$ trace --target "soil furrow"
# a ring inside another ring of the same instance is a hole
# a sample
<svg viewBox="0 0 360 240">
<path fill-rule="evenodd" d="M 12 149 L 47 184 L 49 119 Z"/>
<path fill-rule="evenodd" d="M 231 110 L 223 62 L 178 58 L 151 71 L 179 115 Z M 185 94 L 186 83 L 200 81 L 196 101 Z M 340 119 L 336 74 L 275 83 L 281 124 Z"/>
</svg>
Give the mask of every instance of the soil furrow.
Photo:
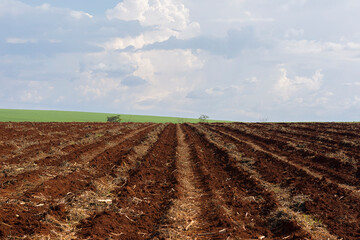
<svg viewBox="0 0 360 240">
<path fill-rule="evenodd" d="M 325 127 L 323 132 L 318 130 L 315 132 L 306 134 L 292 130 L 291 131 L 293 124 L 261 124 L 257 134 L 268 135 L 268 138 L 273 139 L 281 139 L 285 144 L 276 144 L 284 154 L 289 154 L 294 153 L 311 163 L 312 165 L 317 164 L 313 168 L 336 181 L 354 186 L 360 186 L 360 157 L 359 138 L 350 139 L 345 135 L 328 134 Z M 277 130 L 269 136 L 269 132 L 274 129 L 264 129 L 265 126 L 279 126 L 277 125 L 285 126 L 283 125 L 290 126 L 282 130 Z M 351 126 L 352 132 L 359 132 L 359 127 L 355 124 L 340 124 L 343 126 Z M 253 128 L 254 125 L 248 124 L 241 124 L 247 128 Z M 318 123 L 323 127 L 328 125 L 324 123 Z M 341 172 L 337 170 L 341 168 Z"/>
<path fill-rule="evenodd" d="M 289 158 L 293 162 L 301 165 L 305 168 L 310 169 L 340 184 L 346 184 L 356 190 L 355 186 L 359 186 L 360 182 L 356 177 L 357 168 L 349 163 L 347 163 L 335 158 L 325 156 L 316 152 L 310 150 L 306 150 L 302 148 L 297 148 L 288 144 L 280 138 L 276 136 L 264 137 L 266 135 L 266 131 L 261 135 L 252 131 L 247 131 L 245 126 L 245 130 L 230 127 L 216 126 L 226 132 L 227 132 L 246 140 L 251 141 L 262 147 L 263 149 L 283 155 Z M 338 171 L 335 169 L 342 169 L 342 171 Z"/>
<path fill-rule="evenodd" d="M 113 174 L 114 166 L 121 163 L 121 159 L 125 157 L 135 145 L 140 143 L 156 125 L 148 126 L 144 125 L 144 127 L 134 131 L 125 138 L 122 137 L 120 141 L 117 141 L 117 145 L 107 149 L 102 149 L 102 153 L 98 153 L 94 159 L 98 161 L 104 160 L 109 166 L 105 168 L 94 160 L 93 167 L 95 171 L 90 171 L 85 168 L 79 168 L 66 175 L 60 175 L 60 173 L 55 177 L 37 184 L 37 187 L 28 189 L 23 195 L 14 196 L 11 200 L 4 203 L 4 207 L 11 208 L 15 208 L 18 206 L 30 207 L 32 213 L 34 213 L 34 206 L 42 215 L 41 221 L 46 223 L 47 229 L 52 231 L 43 231 L 43 227 L 34 229 L 31 235 L 38 236 L 41 238 L 47 235 L 52 239 L 56 237 L 62 240 L 64 236 L 69 237 L 75 234 L 75 223 L 88 214 L 79 208 L 79 204 L 74 203 L 76 197 L 81 195 L 77 201 L 83 201 L 82 204 L 86 205 L 86 200 L 91 200 L 90 204 L 95 204 L 96 209 L 110 206 L 107 198 L 103 199 L 108 193 L 111 187 L 105 185 L 103 181 L 107 180 L 107 176 Z M 29 212 L 24 211 L 19 214 L 19 218 L 26 216 Z M 79 166 L 84 164 L 78 159 Z M 75 209 L 70 206 L 73 204 L 78 208 Z M 96 168 L 99 167 L 99 172 Z"/>
<path fill-rule="evenodd" d="M 155 126 L 147 126 L 133 131 L 125 136 L 120 137 L 118 140 L 104 146 L 100 144 L 93 146 L 85 152 L 80 151 L 85 156 L 78 156 L 76 160 L 73 168 L 67 169 L 68 168 L 65 163 L 65 172 L 58 171 L 55 177 L 41 183 L 25 192 L 26 197 L 41 195 L 51 196 L 51 198 L 56 199 L 62 197 L 70 192 L 74 193 L 80 190 L 84 190 L 86 188 L 91 189 L 91 179 L 102 177 L 108 174 L 111 174 L 112 169 L 121 164 L 122 157 L 129 153 L 133 147 L 140 143 L 143 139 Z M 78 167 L 83 165 L 88 166 L 88 168 L 80 168 Z M 69 162 L 74 160 L 73 158 L 68 158 Z M 66 158 L 61 160 L 67 162 L 68 162 Z"/>
<path fill-rule="evenodd" d="M 301 229 L 293 219 L 286 218 L 278 208 L 279 204 L 273 194 L 266 189 L 263 185 L 247 172 L 238 167 L 238 163 L 236 159 L 231 156 L 224 148 L 220 148 L 217 144 L 211 141 L 204 132 L 200 130 L 199 126 L 191 125 L 192 129 L 195 134 L 200 137 L 201 141 L 205 146 L 203 147 L 209 155 L 206 157 L 213 158 L 213 163 L 206 162 L 206 167 L 211 172 L 211 176 L 218 175 L 217 179 L 214 179 L 215 189 L 224 191 L 223 200 L 223 208 L 227 210 L 227 215 L 232 211 L 231 220 L 232 225 L 235 219 L 238 226 L 234 228 L 234 232 L 231 239 L 237 239 L 241 238 L 250 239 L 255 239 L 263 237 L 272 239 L 293 238 L 305 238 L 310 235 Z M 211 154 L 211 149 L 215 150 L 215 153 Z"/>
<path fill-rule="evenodd" d="M 160 239 L 204 239 L 220 237 L 219 228 L 215 229 L 209 229 L 213 222 L 209 213 L 213 211 L 215 204 L 212 200 L 213 194 L 206 183 L 205 177 L 201 169 L 199 160 L 195 156 L 191 156 L 191 149 L 185 141 L 185 135 L 179 124 L 177 128 L 178 143 L 176 155 L 177 156 L 175 173 L 177 181 L 176 192 L 177 198 L 173 202 L 164 222 L 158 229 Z"/>
<path fill-rule="evenodd" d="M 360 201 L 358 197 L 354 196 L 352 191 L 343 188 L 336 184 L 329 182 L 329 180 L 322 178 L 295 164 L 290 162 L 285 158 L 264 150 L 260 146 L 248 141 L 248 139 L 243 140 L 230 134 L 217 131 L 219 133 L 228 136 L 233 139 L 234 143 L 242 148 L 245 154 L 251 156 L 255 161 L 252 166 L 256 172 L 261 175 L 263 179 L 273 184 L 279 184 L 283 187 L 289 188 L 292 195 L 297 195 L 302 194 L 310 197 L 310 200 L 304 202 L 305 213 L 310 214 L 320 221 L 327 225 L 329 232 L 345 239 L 358 239 L 360 236 L 360 217 L 358 209 L 353 206 L 360 206 Z"/>
<path fill-rule="evenodd" d="M 24 148 L 19 148 L 19 144 L 14 144 L 18 150 L 12 153 L 12 157 L 3 156 L 5 161 L 1 163 L 15 164 L 21 162 L 24 158 L 29 160 L 34 159 L 44 158 L 47 156 L 52 156 L 58 154 L 70 152 L 82 145 L 92 141 L 98 141 L 106 139 L 112 136 L 113 137 L 119 134 L 119 132 L 128 132 L 130 124 L 114 125 L 115 124 L 105 125 L 101 128 L 89 124 L 89 125 L 80 130 L 80 129 L 75 130 L 70 127 L 63 132 L 59 132 L 59 134 L 55 134 L 49 130 L 40 135 L 36 135 L 34 140 L 25 139 L 21 139 L 21 144 L 26 143 Z"/>
<path fill-rule="evenodd" d="M 104 211 L 97 213 L 82 221 L 78 226 L 78 237 L 83 238 L 90 237 L 94 239 L 114 238 L 121 239 L 142 239 L 153 238 L 157 234 L 156 230 L 163 220 L 166 213 L 170 207 L 171 201 L 175 193 L 174 187 L 176 180 L 174 176 L 176 149 L 177 142 L 175 125 L 169 123 L 160 135 L 158 140 L 143 158 L 139 160 L 139 166 L 135 169 L 131 170 L 128 180 L 116 190 L 117 196 L 113 203 L 117 206 L 118 211 Z"/>
<path fill-rule="evenodd" d="M 360 130 L 358 124 L 350 123 L 331 123 L 331 128 L 329 128 L 329 124 L 325 123 L 313 123 L 315 124 L 308 123 L 304 123 L 302 124 L 295 124 L 297 125 L 292 124 L 289 126 L 293 129 L 298 130 L 296 131 L 313 132 L 325 133 L 330 136 L 335 135 L 335 136 L 339 135 L 350 138 L 359 139 L 360 136 L 359 133 Z"/>
<path fill-rule="evenodd" d="M 11 197 L 6 193 L 16 193 L 17 198 L 21 196 L 24 191 L 21 189 L 27 189 L 26 192 L 30 193 L 40 185 L 47 186 L 46 181 L 59 181 L 58 177 L 66 179 L 66 174 L 73 174 L 77 175 L 77 171 L 83 163 L 82 162 L 91 159 L 114 146 L 121 144 L 123 141 L 132 136 L 142 129 L 138 129 L 125 135 L 121 134 L 110 137 L 99 142 L 91 143 L 88 145 L 83 146 L 64 156 L 54 156 L 39 160 L 34 163 L 25 160 L 26 166 L 19 165 L 14 166 L 13 174 L 5 174 L 0 180 L 2 181 L 1 194 L 3 199 Z M 83 172 L 82 174 L 87 174 Z"/>
<path fill-rule="evenodd" d="M 324 147 L 324 150 L 330 150 L 333 148 L 339 148 L 343 150 L 351 150 L 352 147 L 357 146 L 358 138 L 353 139 L 349 139 L 341 135 L 335 135 L 337 134 L 329 135 L 327 131 L 320 131 L 306 132 L 292 128 L 292 124 L 278 123 L 272 123 L 270 124 L 255 124 L 257 125 L 249 124 L 234 124 L 234 126 L 245 128 L 251 129 L 263 134 L 275 136 L 291 140 L 304 140 L 313 144 L 316 144 L 320 149 Z"/>
<path fill-rule="evenodd" d="M 195 124 L 107 123 L 26 123 L 0 123 L 0 239 L 178 239 L 222 239 L 226 240 L 245 239 L 304 239 L 351 240 L 360 239 L 360 123 L 235 123 Z"/>
<path fill-rule="evenodd" d="M 139 160 L 146 154 L 148 150 L 157 140 L 159 135 L 163 130 L 165 125 L 159 125 L 146 135 L 145 136 L 143 131 L 128 139 L 118 147 L 112 148 L 114 151 L 105 155 L 108 160 L 104 160 L 107 164 L 101 165 L 103 166 L 108 165 L 113 167 L 109 168 L 102 168 L 102 173 L 104 176 L 92 172 L 91 179 L 91 188 L 85 188 L 64 197 L 58 200 L 58 204 L 66 203 L 65 208 L 66 212 L 63 215 L 63 219 L 58 220 L 62 223 L 62 228 L 58 231 L 52 230 L 52 238 L 54 233 L 62 239 L 76 236 L 78 229 L 77 227 L 80 221 L 96 213 L 104 211 L 119 212 L 119 209 L 115 203 L 117 198 L 115 189 L 119 188 L 119 185 L 124 186 L 129 178 L 129 172 L 138 167 Z M 102 155 L 95 163 L 104 159 Z M 65 218 L 67 224 L 63 223 Z M 112 158 L 112 162 L 108 161 Z"/>
<path fill-rule="evenodd" d="M 303 202 L 308 198 L 304 195 L 299 195 L 291 196 L 291 195 L 288 189 L 284 188 L 277 184 L 273 184 L 263 179 L 257 172 L 253 170 L 252 164 L 255 160 L 248 156 L 243 156 L 243 149 L 235 145 L 233 140 L 230 137 L 211 131 L 203 126 L 197 126 L 200 131 L 205 133 L 208 140 L 220 148 L 225 150 L 236 162 L 235 165 L 242 171 L 249 176 L 248 182 L 254 182 L 266 191 L 273 192 L 272 196 L 276 202 L 278 206 L 269 216 L 262 216 L 262 218 L 267 218 L 267 225 L 276 232 L 284 231 L 285 238 L 296 239 L 338 239 L 338 237 L 332 235 L 320 224 L 315 224 L 308 219 L 305 215 L 298 210 L 301 209 Z M 291 225 L 296 227 L 294 227 L 290 228 Z"/>
<path fill-rule="evenodd" d="M 342 162 L 348 162 L 353 163 L 354 158 L 359 158 L 360 154 L 359 143 L 359 139 L 348 139 L 340 135 L 335 135 L 329 136 L 326 131 L 322 132 L 305 133 L 300 131 L 295 131 L 290 128 L 291 124 L 276 124 L 262 124 L 258 126 L 250 124 L 245 124 L 241 125 L 242 127 L 251 129 L 255 130 L 258 134 L 262 134 L 270 138 L 276 137 L 281 139 L 289 144 L 294 144 L 294 147 L 299 148 L 306 150 L 310 149 L 316 153 L 327 154 L 331 153 L 331 155 L 336 156 L 341 159 Z M 238 124 L 235 126 L 240 126 Z"/>
</svg>

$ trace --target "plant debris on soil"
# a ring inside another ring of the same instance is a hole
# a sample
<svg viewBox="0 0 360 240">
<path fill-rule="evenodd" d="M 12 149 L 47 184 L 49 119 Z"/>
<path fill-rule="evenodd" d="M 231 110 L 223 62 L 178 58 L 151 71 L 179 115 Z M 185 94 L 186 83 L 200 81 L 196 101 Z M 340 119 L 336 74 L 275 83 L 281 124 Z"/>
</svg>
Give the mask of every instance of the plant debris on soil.
<svg viewBox="0 0 360 240">
<path fill-rule="evenodd" d="M 193 124 L 115 123 L 28 123 L 0 123 L 0 239 L 237 239 L 360 239 L 360 123 L 210 123 Z"/>
</svg>

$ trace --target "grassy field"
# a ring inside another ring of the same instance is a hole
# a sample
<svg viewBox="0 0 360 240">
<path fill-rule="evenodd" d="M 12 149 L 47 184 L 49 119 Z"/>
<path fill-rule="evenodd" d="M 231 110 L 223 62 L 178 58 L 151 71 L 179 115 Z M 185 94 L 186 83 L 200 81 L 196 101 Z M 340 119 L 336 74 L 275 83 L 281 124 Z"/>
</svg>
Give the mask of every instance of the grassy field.
<svg viewBox="0 0 360 240">
<path fill-rule="evenodd" d="M 65 111 L 38 110 L 24 110 L 4 109 L 0 109 L 0 122 L 106 122 L 108 116 L 113 116 L 118 114 L 102 113 L 83 112 Z M 170 122 L 174 123 L 189 122 L 195 123 L 200 121 L 197 119 L 189 118 L 167 117 L 154 116 L 138 115 L 134 115 L 120 114 L 123 122 L 146 122 L 163 123 Z M 210 120 L 207 122 L 218 122 L 220 121 L 214 120 Z"/>
</svg>

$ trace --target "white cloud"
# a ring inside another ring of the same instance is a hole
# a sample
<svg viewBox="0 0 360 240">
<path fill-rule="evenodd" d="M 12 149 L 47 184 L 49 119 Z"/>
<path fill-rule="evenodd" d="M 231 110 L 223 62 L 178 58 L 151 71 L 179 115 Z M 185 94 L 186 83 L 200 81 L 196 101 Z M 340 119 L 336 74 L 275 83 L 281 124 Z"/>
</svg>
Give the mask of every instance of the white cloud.
<svg viewBox="0 0 360 240">
<path fill-rule="evenodd" d="M 246 79 L 245 78 L 245 82 L 249 84 L 255 84 L 259 83 L 259 80 L 254 76 Z"/>
<path fill-rule="evenodd" d="M 303 6 L 304 4 L 308 2 L 308 0 L 288 0 L 284 1 L 286 3 L 283 3 L 280 7 L 280 9 L 284 11 L 288 11 L 293 8 L 298 8 L 299 6 Z"/>
<path fill-rule="evenodd" d="M 79 20 L 85 17 L 90 18 L 90 19 L 94 17 L 88 13 L 83 12 L 79 11 L 71 11 L 70 14 L 70 16 L 74 18 Z"/>
<path fill-rule="evenodd" d="M 345 83 L 346 86 L 360 86 L 360 82 L 353 82 L 351 83 Z"/>
<path fill-rule="evenodd" d="M 353 104 L 359 106 L 360 106 L 360 97 L 358 96 L 354 96 L 354 99 Z"/>
<path fill-rule="evenodd" d="M 212 19 L 211 22 L 222 23 L 228 23 L 226 24 L 233 23 L 259 23 L 274 22 L 275 20 L 274 18 L 268 17 L 259 17 L 253 16 L 252 12 L 246 11 L 242 14 L 244 16 L 240 17 L 233 18 L 229 17 L 225 17 Z"/>
<path fill-rule="evenodd" d="M 303 29 L 289 28 L 291 29 L 287 29 L 285 33 L 285 37 L 287 38 L 298 37 L 302 36 L 304 33 L 304 29 Z"/>
<path fill-rule="evenodd" d="M 32 9 L 31 8 L 31 7 L 19 1 L 13 0 L 1 0 L 0 3 L 0 16 L 13 15 L 19 15 Z"/>
<path fill-rule="evenodd" d="M 42 13 L 49 13 L 62 15 L 69 16 L 74 19 L 79 20 L 85 17 L 89 18 L 93 18 L 93 16 L 88 13 L 80 11 L 76 11 L 68 9 L 57 8 L 53 7 L 49 4 L 45 3 L 41 5 L 33 7 L 24 3 L 20 1 L 14 0 L 0 0 L 0 16 L 20 16 L 26 14 L 38 15 Z"/>
<path fill-rule="evenodd" d="M 320 53 L 326 51 L 338 51 L 343 50 L 345 46 L 339 43 L 331 42 L 323 42 L 312 40 L 286 40 L 281 42 L 281 43 L 286 51 L 286 52 L 290 53 L 299 54 L 305 54 Z"/>
<path fill-rule="evenodd" d="M 118 19 L 128 21 L 134 20 L 138 20 L 142 22 L 145 20 L 145 16 L 143 16 L 144 12 L 148 10 L 149 7 L 148 0 L 136 0 L 132 1 L 126 0 L 125 1 L 118 3 L 115 8 L 107 10 L 106 12 L 107 18 L 111 20 L 114 19 Z"/>
<path fill-rule="evenodd" d="M 151 0 L 125 0 L 120 3 L 113 9 L 107 10 L 107 15 L 108 19 L 118 19 L 128 21 L 135 20 L 139 21 L 142 26 L 156 26 L 160 29 L 172 29 L 177 31 L 181 31 L 187 28 L 189 24 L 189 10 L 180 2 L 176 0 L 159 0 L 155 1 Z"/>
<path fill-rule="evenodd" d="M 38 103 L 42 102 L 52 93 L 54 89 L 55 88 L 46 82 L 34 81 L 30 81 L 25 85 L 27 85 L 26 89 L 22 91 L 20 97 L 19 97 L 22 102 L 31 103 Z"/>
<path fill-rule="evenodd" d="M 69 3 L 68 8 L 57 8 L 48 4 L 34 6 L 34 1 L 0 0 L 0 28 L 5 47 L 0 49 L 0 78 L 2 89 L 0 95 L 2 106 L 10 106 L 10 98 L 20 106 L 47 107 L 104 111 L 172 115 L 176 112 L 193 116 L 203 113 L 219 119 L 258 120 L 263 116 L 268 116 L 270 120 L 318 120 L 316 113 L 322 110 L 322 120 L 332 120 L 331 116 L 347 111 L 347 120 L 353 118 L 359 106 L 359 86 L 360 36 L 355 23 L 360 21 L 358 12 L 359 1 L 353 0 L 326 2 L 322 1 L 286 0 L 273 1 L 263 0 L 254 1 L 248 0 L 118 0 L 119 4 L 106 12 L 106 17 L 93 15 L 85 12 L 101 14 L 99 10 L 93 11 L 86 5 L 87 10 L 71 8 L 79 3 Z M 27 83 L 33 80 L 41 81 L 32 86 Z M 279 63 L 287 63 L 279 68 Z"/>
<path fill-rule="evenodd" d="M 38 103 L 42 101 L 43 100 L 43 96 L 39 95 L 38 91 L 34 90 L 23 91 L 21 98 L 20 97 L 21 101 L 26 102 Z"/>
<path fill-rule="evenodd" d="M 147 0 L 125 0 L 117 5 L 116 7 L 107 11 L 107 16 L 109 20 L 117 19 L 127 21 L 137 21 L 144 27 L 152 27 L 153 29 L 145 32 L 135 37 L 117 38 L 107 42 L 103 45 L 107 49 L 124 49 L 130 46 L 132 46 L 137 49 L 141 48 L 146 45 L 158 42 L 162 42 L 167 40 L 171 37 L 175 37 L 179 39 L 187 39 L 198 35 L 200 30 L 200 23 L 190 21 L 189 10 L 179 0 L 159 0 L 155 1 Z"/>
<path fill-rule="evenodd" d="M 197 75 L 197 71 L 203 67 L 203 60 L 189 50 L 178 50 L 158 50 L 118 53 L 105 51 L 100 53 L 88 54 L 84 63 L 84 70 L 81 74 L 81 80 L 78 84 L 77 91 L 89 102 L 96 100 L 100 103 L 105 102 L 113 106 L 123 106 L 132 111 L 137 110 L 147 110 L 159 108 L 161 111 L 163 104 L 175 109 L 184 108 L 185 101 L 178 98 L 185 98 L 185 95 L 195 86 L 199 83 L 200 79 Z M 144 84 L 140 84 L 133 88 L 125 81 L 130 75 L 133 78 L 141 79 Z M 116 71 L 115 66 L 120 70 L 129 68 L 123 75 L 113 76 L 109 74 L 110 70 Z"/>
<path fill-rule="evenodd" d="M 292 79 L 290 79 L 287 75 L 287 71 L 283 66 L 279 69 L 281 73 L 281 76 L 276 83 L 274 87 L 275 93 L 276 93 L 284 100 L 289 100 L 292 95 L 301 91 L 316 91 L 320 89 L 322 83 L 323 75 L 321 72 L 321 69 L 317 70 L 314 75 L 310 78 L 298 76 L 296 76 Z"/>
<path fill-rule="evenodd" d="M 275 91 L 285 100 L 289 99 L 289 98 L 294 91 L 296 90 L 295 86 L 293 86 L 292 81 L 287 77 L 287 73 L 286 69 L 282 68 L 280 69 L 281 75 L 281 76 L 279 80 L 277 82 L 275 86 Z"/>
<path fill-rule="evenodd" d="M 348 109 L 351 108 L 360 108 L 360 96 L 356 95 L 351 97 L 346 98 L 344 102 L 343 107 Z"/>
<path fill-rule="evenodd" d="M 185 78 L 187 74 L 201 69 L 204 64 L 202 59 L 190 50 L 184 50 L 178 49 L 176 50 L 155 50 L 131 52 L 124 52 L 120 53 L 114 52 L 104 52 L 88 54 L 86 64 L 87 72 L 95 72 L 98 70 L 103 69 L 105 73 L 110 71 L 115 71 L 117 67 L 121 71 L 126 70 L 127 72 L 122 77 L 129 75 L 133 75 L 149 81 L 154 86 L 158 89 L 161 89 L 162 87 L 171 88 L 172 81 L 177 81 L 178 78 Z M 185 85 L 189 84 L 193 81 L 189 79 L 182 84 L 182 81 L 176 82 L 176 84 Z"/>
<path fill-rule="evenodd" d="M 36 39 L 32 39 L 18 38 L 7 38 L 6 41 L 7 43 L 14 44 L 19 44 L 32 43 L 36 43 L 37 41 Z"/>
<path fill-rule="evenodd" d="M 347 42 L 346 46 L 350 49 L 355 50 L 360 50 L 360 43 L 351 42 Z"/>
<path fill-rule="evenodd" d="M 296 57 L 306 58 L 306 60 L 310 66 L 310 62 L 329 67 L 332 65 L 337 65 L 342 62 L 360 62 L 360 43 L 352 41 L 341 40 L 339 41 L 328 41 L 306 40 L 279 40 L 276 51 L 278 53 L 282 53 L 285 55 L 282 57 L 289 57 L 292 55 L 296 55 Z M 288 60 L 291 61 L 296 61 L 294 60 Z"/>
<path fill-rule="evenodd" d="M 83 73 L 83 84 L 78 87 L 79 91 L 89 100 L 94 100 L 105 97 L 112 91 L 117 92 L 120 88 L 120 81 L 116 79 L 110 78 L 108 78 L 100 74 L 93 73 L 91 72 L 86 72 L 88 73 Z"/>
<path fill-rule="evenodd" d="M 134 37 L 116 38 L 109 41 L 102 45 L 105 49 L 110 50 L 124 49 L 131 46 L 137 49 L 143 48 L 145 45 L 152 44 L 158 42 L 162 42 L 168 40 L 170 36 L 171 36 L 175 33 L 170 30 L 161 30 L 156 31 L 149 31 L 141 34 L 141 35 Z"/>
<path fill-rule="evenodd" d="M 139 97 L 138 103 L 147 101 L 144 100 L 154 101 L 154 96 L 156 96 L 157 101 L 168 99 L 181 94 L 183 97 L 203 80 L 197 76 L 197 71 L 203 68 L 203 60 L 194 54 L 189 50 L 152 50 L 150 51 L 136 52 L 136 53 L 129 55 L 136 64 L 138 68 L 134 71 L 133 75 L 149 81 L 145 91 L 143 91 Z"/>
<path fill-rule="evenodd" d="M 83 19 L 84 18 L 92 18 L 94 17 L 90 14 L 82 11 L 78 11 L 67 9 L 65 9 L 53 7 L 49 4 L 45 3 L 41 5 L 36 7 L 33 7 L 31 10 L 33 13 L 37 11 L 51 13 L 55 14 L 59 14 L 67 16 L 69 16 L 74 19 L 79 20 Z"/>
<path fill-rule="evenodd" d="M 60 96 L 54 101 L 57 103 L 64 101 L 65 97 L 64 96 Z"/>
</svg>

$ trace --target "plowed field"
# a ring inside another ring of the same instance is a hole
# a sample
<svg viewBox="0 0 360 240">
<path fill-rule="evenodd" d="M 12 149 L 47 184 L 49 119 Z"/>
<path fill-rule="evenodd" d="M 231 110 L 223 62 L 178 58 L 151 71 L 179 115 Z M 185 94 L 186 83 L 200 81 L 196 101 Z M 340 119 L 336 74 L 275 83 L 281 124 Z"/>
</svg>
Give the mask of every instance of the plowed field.
<svg viewBox="0 0 360 240">
<path fill-rule="evenodd" d="M 229 239 L 360 239 L 360 124 L 354 123 L 230 123 L 207 124 L 95 123 L 0 123 L 0 239 Z"/>
</svg>

